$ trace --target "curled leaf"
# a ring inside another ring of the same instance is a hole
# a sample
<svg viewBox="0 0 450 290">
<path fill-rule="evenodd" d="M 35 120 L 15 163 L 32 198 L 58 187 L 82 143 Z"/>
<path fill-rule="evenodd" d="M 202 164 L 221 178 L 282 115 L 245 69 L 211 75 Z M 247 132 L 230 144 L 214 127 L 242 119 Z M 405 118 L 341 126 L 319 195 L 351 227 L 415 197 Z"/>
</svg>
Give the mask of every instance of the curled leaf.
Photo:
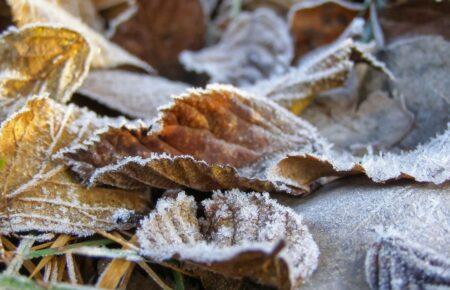
<svg viewBox="0 0 450 290">
<path fill-rule="evenodd" d="M 397 236 L 381 236 L 370 248 L 367 253 L 366 260 L 366 277 L 371 289 L 376 290 L 391 290 L 428 288 L 434 286 L 443 286 L 450 287 L 450 260 L 443 257 L 434 251 L 420 245 L 409 242 Z"/>
<path fill-rule="evenodd" d="M 283 204 L 292 208 L 303 216 L 303 221 L 308 227 L 321 252 L 318 266 L 316 271 L 309 281 L 303 285 L 301 289 L 308 290 L 329 290 L 368 289 L 364 268 L 364 262 L 367 251 L 378 239 L 380 234 L 401 236 L 409 244 L 414 243 L 433 250 L 440 260 L 447 261 L 450 256 L 450 249 L 447 244 L 450 239 L 450 204 L 449 185 L 445 184 L 440 186 L 407 182 L 392 182 L 388 184 L 375 184 L 363 177 L 354 177 L 336 181 L 321 188 L 314 194 L 301 199 L 283 196 Z M 414 260 L 417 267 L 417 273 L 423 273 L 420 269 L 425 263 L 408 254 L 408 261 Z M 397 263 L 399 255 L 394 255 L 391 261 Z M 378 261 L 388 261 L 388 254 Z M 393 266 L 390 273 L 394 274 L 398 268 Z M 446 271 L 442 266 L 436 271 L 443 270 L 448 272 L 448 265 Z M 401 289 L 418 289 L 413 287 Z M 401 280 L 395 280 L 401 285 Z M 402 253 L 401 257 L 406 258 Z"/>
<path fill-rule="evenodd" d="M 151 67 L 147 64 L 127 52 L 120 47 L 106 39 L 100 34 L 59 6 L 47 0 L 6 0 L 11 8 L 15 23 L 20 27 L 32 23 L 50 23 L 63 25 L 78 32 L 86 38 L 94 48 L 93 52 L 94 56 L 92 60 L 92 66 L 99 68 L 105 68 L 114 67 L 122 65 L 131 65 L 136 66 L 151 72 Z"/>
<path fill-rule="evenodd" d="M 17 113 L 3 123 L 0 132 L 0 158 L 4 160 L 4 165 L 0 170 L 0 184 L 2 201 L 0 207 L 0 230 L 1 234 L 31 231 L 66 233 L 77 235 L 89 235 L 98 230 L 126 229 L 134 224 L 136 216 L 143 213 L 147 208 L 147 201 L 144 194 L 111 189 L 97 188 L 87 189 L 77 182 L 66 166 L 52 160 L 54 154 L 61 149 L 86 139 L 101 122 L 95 115 L 71 106 L 62 106 L 46 98 L 33 98 Z"/>
<path fill-rule="evenodd" d="M 20 108 L 26 102 L 27 98 L 35 94 L 46 93 L 52 98 L 58 101 L 64 102 L 68 100 L 74 91 L 78 88 L 88 72 L 91 59 L 91 49 L 86 40 L 77 32 L 63 28 L 55 28 L 48 26 L 31 26 L 16 30 L 11 30 L 4 33 L 0 39 L 0 82 L 0 104 L 2 108 L 0 114 L 0 121 Z"/>
<path fill-rule="evenodd" d="M 142 252 L 146 256 L 156 261 L 175 259 L 185 263 L 187 267 L 192 267 L 205 271 L 211 271 L 232 278 L 248 278 L 262 284 L 276 286 L 281 289 L 297 289 L 303 280 L 310 276 L 316 267 L 319 251 L 312 237 L 299 216 L 269 198 L 268 194 L 245 193 L 235 190 L 227 192 L 217 192 L 209 199 L 202 202 L 205 218 L 197 218 L 197 206 L 193 197 L 188 197 L 182 192 L 175 198 L 164 198 L 159 201 L 154 212 L 144 219 L 137 233 Z"/>
<path fill-rule="evenodd" d="M 301 113 L 311 102 L 315 97 L 321 93 L 335 88 L 342 87 L 356 64 L 362 62 L 367 63 L 392 77 L 391 73 L 387 70 L 383 63 L 376 60 L 372 55 L 368 53 L 366 48 L 356 43 L 349 39 L 344 41 L 340 41 L 321 52 L 312 56 L 299 66 L 299 68 L 292 70 L 284 75 L 261 81 L 249 89 L 256 94 L 264 96 L 290 109 L 296 114 Z"/>
<path fill-rule="evenodd" d="M 206 21 L 200 0 L 137 0 L 137 12 L 128 20 L 118 26 L 112 40 L 150 64 L 157 69 L 159 73 L 167 77 L 180 79 L 186 75 L 178 59 L 181 52 L 185 50 L 196 50 L 202 48 L 204 45 L 206 29 Z"/>
<path fill-rule="evenodd" d="M 290 8 L 289 13 L 289 25 L 294 38 L 296 59 L 308 52 L 314 49 L 334 42 L 344 31 L 363 7 L 361 4 L 359 4 L 343 0 L 307 0 L 305 1 L 299 1 Z"/>
<path fill-rule="evenodd" d="M 77 146 L 63 153 L 63 160 L 89 184 L 105 184 L 127 188 L 146 187 L 171 188 L 188 187 L 203 191 L 238 188 L 247 190 L 266 191 L 279 191 L 297 194 L 309 191 L 309 187 L 293 188 L 285 184 L 283 180 L 275 180 L 268 173 L 269 168 L 289 150 L 303 150 L 307 152 L 321 151 L 326 144 L 311 126 L 270 101 L 254 97 L 227 86 L 216 86 L 201 90 L 193 90 L 175 99 L 173 104 L 162 109 L 159 120 L 150 128 L 145 126 L 135 127 L 110 128 L 82 146 Z"/>
<path fill-rule="evenodd" d="M 180 94 L 188 88 L 188 84 L 172 81 L 159 77 L 118 70 L 99 70 L 90 72 L 79 92 L 107 106 L 130 116 L 147 119 L 151 119 L 156 117 L 158 113 L 158 108 L 171 102 L 170 96 Z"/>
<path fill-rule="evenodd" d="M 237 85 L 250 85 L 261 79 L 285 73 L 288 69 L 293 56 L 293 51 L 292 44 L 286 23 L 271 10 L 263 8 L 259 8 L 253 12 L 242 12 L 229 26 L 218 44 L 201 50 L 197 52 L 182 52 L 180 60 L 188 69 L 201 73 L 206 72 L 210 77 L 210 82 L 216 82 L 227 83 Z"/>
</svg>

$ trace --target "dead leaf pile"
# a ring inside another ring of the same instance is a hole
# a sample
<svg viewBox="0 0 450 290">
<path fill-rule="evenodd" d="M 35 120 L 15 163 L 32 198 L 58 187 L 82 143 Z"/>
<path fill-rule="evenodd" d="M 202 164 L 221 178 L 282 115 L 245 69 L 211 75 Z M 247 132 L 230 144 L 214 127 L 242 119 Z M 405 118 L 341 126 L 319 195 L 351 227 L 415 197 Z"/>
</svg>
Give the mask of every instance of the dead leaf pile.
<svg viewBox="0 0 450 290">
<path fill-rule="evenodd" d="M 238 289 L 368 289 L 372 290 L 450 288 L 450 237 L 448 185 L 450 178 L 450 44 L 447 31 L 449 3 L 445 1 L 269 0 L 0 0 L 0 289 L 175 289 L 179 290 Z"/>
</svg>

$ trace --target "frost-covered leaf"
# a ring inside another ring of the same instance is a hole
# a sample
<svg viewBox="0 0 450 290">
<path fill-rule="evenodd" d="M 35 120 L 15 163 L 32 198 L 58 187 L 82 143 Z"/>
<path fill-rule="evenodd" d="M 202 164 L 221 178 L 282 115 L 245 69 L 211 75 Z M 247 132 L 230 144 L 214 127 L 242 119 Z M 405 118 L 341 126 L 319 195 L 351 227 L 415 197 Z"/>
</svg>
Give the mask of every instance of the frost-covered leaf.
<svg viewBox="0 0 450 290">
<path fill-rule="evenodd" d="M 422 182 L 442 183 L 450 179 L 450 101 L 447 93 L 450 87 L 450 81 L 448 77 L 450 70 L 450 43 L 440 38 L 430 37 L 423 37 L 391 44 L 383 53 L 387 65 L 395 75 L 396 79 L 392 81 L 373 73 L 368 75 L 368 79 L 362 92 L 371 92 L 388 88 L 393 95 L 394 101 L 402 99 L 407 110 L 411 112 L 414 118 L 413 126 L 405 132 L 398 132 L 404 135 L 397 143 L 394 148 L 374 153 L 369 153 L 360 158 L 338 150 L 331 150 L 318 155 L 292 154 L 278 164 L 277 173 L 303 184 L 307 184 L 312 181 L 323 176 L 330 176 L 354 174 L 365 174 L 374 181 L 381 182 L 393 179 L 406 178 Z M 392 113 L 378 120 L 379 128 L 387 118 L 393 117 Z M 399 153 L 399 149 L 407 151 Z"/>
<path fill-rule="evenodd" d="M 143 220 L 137 232 L 139 242 L 144 255 L 156 261 L 175 259 L 184 263 L 186 267 L 218 273 L 231 278 L 248 278 L 262 284 L 275 286 L 281 289 L 296 289 L 315 270 L 318 260 L 319 251 L 307 228 L 303 225 L 301 217 L 270 199 L 268 194 L 247 193 L 235 190 L 227 192 L 215 192 L 211 198 L 202 202 L 204 218 L 197 218 L 197 205 L 193 197 L 188 197 L 182 192 L 175 198 L 166 197 L 159 200 L 155 211 Z"/>
<path fill-rule="evenodd" d="M 297 59 L 306 53 L 314 49 L 334 42 L 346 29 L 358 13 L 363 7 L 363 5 L 343 0 L 308 0 L 304 1 L 300 1 L 291 7 L 289 13 L 289 23 L 295 44 L 295 54 Z"/>
<path fill-rule="evenodd" d="M 297 194 L 308 191 L 310 187 L 292 188 L 284 184 L 283 180 L 275 180 L 266 172 L 285 153 L 294 149 L 309 152 L 323 151 L 327 144 L 316 132 L 314 128 L 267 99 L 257 98 L 228 86 L 220 86 L 214 85 L 201 90 L 191 90 L 175 99 L 173 104 L 162 109 L 160 119 L 151 127 L 145 126 L 116 128 L 111 127 L 82 146 L 78 146 L 64 153 L 64 160 L 89 184 L 101 183 L 126 188 L 149 186 L 164 188 L 188 187 L 203 191 L 238 188 L 247 190 L 266 191 L 281 191 Z"/>
<path fill-rule="evenodd" d="M 137 0 L 138 11 L 130 19 L 118 26 L 112 40 L 155 67 L 160 74 L 172 78 L 182 78 L 185 73 L 178 59 L 180 53 L 184 50 L 196 50 L 202 48 L 204 44 L 206 29 L 206 21 L 200 0 Z"/>
<path fill-rule="evenodd" d="M 216 82 L 227 83 L 237 85 L 249 85 L 254 83 L 258 80 L 285 73 L 289 67 L 293 56 L 293 47 L 286 23 L 271 10 L 265 8 L 261 8 L 251 12 L 242 12 L 227 28 L 219 43 L 213 46 L 205 48 L 197 52 L 191 52 L 187 51 L 182 53 L 180 59 L 183 64 L 190 70 L 200 73 L 207 73 L 210 77 L 210 82 Z"/>
<path fill-rule="evenodd" d="M 248 88 L 257 95 L 264 96 L 279 103 L 284 106 L 291 109 L 294 113 L 298 114 L 319 94 L 326 91 L 343 86 L 349 75 L 356 63 L 362 62 L 367 63 L 390 76 L 390 72 L 386 69 L 384 65 L 376 60 L 372 55 L 368 53 L 366 48 L 348 39 L 349 40 L 340 41 L 323 51 L 312 56 L 303 62 L 300 66 L 281 76 L 275 77 L 267 80 L 263 80 Z"/>
<path fill-rule="evenodd" d="M 93 47 L 93 53 L 92 66 L 102 68 L 114 67 L 122 65 L 131 65 L 139 67 L 150 72 L 151 67 L 147 64 L 129 53 L 117 45 L 109 41 L 102 35 L 91 28 L 86 24 L 65 10 L 60 6 L 47 0 L 6 0 L 11 8 L 15 23 L 20 26 L 32 23 L 48 23 L 62 25 L 78 32 L 84 36 L 90 43 Z"/>
<path fill-rule="evenodd" d="M 18 109 L 26 103 L 27 98 L 35 94 L 46 93 L 55 100 L 63 102 L 67 101 L 82 82 L 88 72 L 91 59 L 91 49 L 86 40 L 77 32 L 63 28 L 54 28 L 47 26 L 30 26 L 17 30 L 10 30 L 1 35 L 0 40 L 0 93 L 0 121 Z"/>
<path fill-rule="evenodd" d="M 344 90 L 342 92 L 320 96 L 312 100 L 311 104 L 302 111 L 301 117 L 308 121 L 318 129 L 320 133 L 333 143 L 336 149 L 345 150 L 349 150 L 355 153 L 365 153 L 367 146 L 371 146 L 377 150 L 389 148 L 399 143 L 408 133 L 411 129 L 414 123 L 414 116 L 406 108 L 403 100 L 389 97 L 386 93 L 380 92 L 374 92 L 369 94 L 360 105 L 358 95 Z"/>
<path fill-rule="evenodd" d="M 47 98 L 33 98 L 18 112 L 2 123 L 0 134 L 0 157 L 6 163 L 0 170 L 0 182 L 2 200 L 0 210 L 0 233 L 5 234 L 35 230 L 45 232 L 68 233 L 78 235 L 93 234 L 96 230 L 127 229 L 135 223 L 134 217 L 144 212 L 147 208 L 146 196 L 142 193 L 100 188 L 88 189 L 79 184 L 66 166 L 52 160 L 53 155 L 61 149 L 86 139 L 102 121 L 93 114 L 79 109 L 74 106 L 62 106 Z"/>
<path fill-rule="evenodd" d="M 141 74 L 119 70 L 100 70 L 90 72 L 79 92 L 107 106 L 130 116 L 147 119 L 154 119 L 158 114 L 158 107 L 165 105 L 171 102 L 170 96 L 180 94 L 188 88 L 188 85 L 180 82 L 171 81 L 160 77 Z"/>
<path fill-rule="evenodd" d="M 366 277 L 371 289 L 376 290 L 426 289 L 435 286 L 450 287 L 450 259 L 443 257 L 434 251 L 420 245 L 406 241 L 397 236 L 381 236 L 369 249 L 366 258 Z"/>
<path fill-rule="evenodd" d="M 355 177 L 340 180 L 327 185 L 320 189 L 314 194 L 302 199 L 280 196 L 283 200 L 283 204 L 287 205 L 303 216 L 303 221 L 308 227 L 319 247 L 321 254 L 318 267 L 308 283 L 304 284 L 301 289 L 306 290 L 328 290 L 369 289 L 366 279 L 364 269 L 366 252 L 378 238 L 380 233 L 400 235 L 404 240 L 424 246 L 433 250 L 443 259 L 448 259 L 450 255 L 450 205 L 449 184 L 438 186 L 404 182 L 392 182 L 387 185 L 374 184 L 364 178 Z"/>
</svg>

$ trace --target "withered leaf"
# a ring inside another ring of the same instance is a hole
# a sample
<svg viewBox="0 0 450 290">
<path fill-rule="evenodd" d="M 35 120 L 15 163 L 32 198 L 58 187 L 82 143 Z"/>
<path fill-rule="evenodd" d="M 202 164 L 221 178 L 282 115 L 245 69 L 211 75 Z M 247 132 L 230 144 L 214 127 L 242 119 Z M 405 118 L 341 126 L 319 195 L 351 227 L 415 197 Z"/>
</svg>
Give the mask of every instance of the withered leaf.
<svg viewBox="0 0 450 290">
<path fill-rule="evenodd" d="M 310 104 L 313 99 L 321 93 L 334 88 L 342 87 L 356 64 L 362 62 L 367 63 L 377 69 L 392 77 L 390 73 L 386 68 L 383 63 L 379 62 L 369 53 L 365 47 L 356 43 L 350 39 L 340 41 L 321 52 L 312 56 L 298 67 L 283 75 L 266 80 L 263 80 L 257 83 L 249 89 L 256 94 L 267 97 L 288 108 L 296 114 L 300 113 Z"/>
<path fill-rule="evenodd" d="M 158 107 L 165 105 L 171 102 L 170 96 L 180 94 L 188 88 L 188 85 L 180 82 L 171 81 L 160 77 L 118 70 L 99 70 L 90 72 L 79 91 L 80 93 L 89 97 L 111 108 L 133 117 L 148 119 L 152 119 L 156 117 L 158 113 Z"/>
<path fill-rule="evenodd" d="M 267 99 L 253 97 L 231 87 L 214 85 L 201 90 L 192 90 L 174 99 L 174 103 L 162 109 L 160 119 L 152 126 L 110 128 L 82 146 L 76 146 L 63 154 L 65 162 L 89 184 L 106 184 L 126 188 L 149 186 L 161 188 L 171 188 L 188 187 L 203 191 L 238 188 L 246 190 L 267 191 L 279 191 L 297 194 L 309 191 L 310 187 L 292 188 L 282 180 L 274 180 L 270 174 L 270 167 L 289 150 L 301 150 L 308 152 L 323 151 L 326 143 L 309 124 L 296 117 Z"/>
<path fill-rule="evenodd" d="M 196 52 L 187 51 L 182 53 L 180 59 L 187 69 L 202 73 L 207 73 L 210 77 L 210 82 L 216 82 L 232 84 L 241 86 L 253 84 L 258 80 L 285 73 L 289 67 L 293 56 L 293 50 L 292 43 L 286 23 L 271 10 L 265 8 L 261 8 L 251 12 L 242 12 L 227 28 L 219 43 Z"/>
<path fill-rule="evenodd" d="M 63 9 L 68 12 L 73 16 L 79 19 L 85 23 L 94 30 L 98 32 L 102 33 L 105 25 L 104 21 L 97 12 L 96 8 L 92 0 L 86 0 L 82 1 L 74 0 L 48 0 L 48 2 L 52 3 L 59 6 Z"/>
<path fill-rule="evenodd" d="M 203 47 L 205 39 L 206 27 L 206 23 L 202 6 L 199 0 L 137 0 L 137 13 L 133 15 L 130 19 L 118 26 L 112 40 L 119 44 L 129 51 L 147 62 L 157 69 L 160 74 L 172 78 L 180 78 L 184 77 L 185 73 L 178 59 L 180 53 L 185 50 L 196 50 Z"/>
<path fill-rule="evenodd" d="M 295 44 L 295 58 L 297 59 L 308 52 L 314 49 L 334 42 L 346 29 L 358 13 L 364 7 L 356 3 L 343 0 L 307 0 L 305 1 L 300 1 L 291 7 L 289 13 L 289 23 Z"/>
<path fill-rule="evenodd" d="M 89 235 L 98 230 L 127 229 L 136 222 L 134 218 L 148 209 L 145 195 L 141 193 L 113 189 L 95 188 L 88 189 L 79 184 L 66 166 L 52 160 L 54 154 L 63 148 L 86 139 L 102 121 L 93 114 L 79 109 L 72 105 L 68 106 L 60 105 L 47 98 L 32 98 L 23 108 L 2 124 L 0 135 L 0 158 L 4 160 L 4 165 L 0 170 L 0 185 L 2 189 L 0 213 L 0 233 L 7 234 L 36 230 L 43 232 L 69 233 L 76 235 Z"/>
<path fill-rule="evenodd" d="M 319 155 L 292 154 L 280 162 L 276 171 L 280 174 L 302 184 L 306 184 L 322 176 L 330 176 L 356 174 L 364 174 L 376 182 L 382 182 L 394 179 L 407 178 L 422 182 L 443 183 L 450 179 L 450 161 L 449 157 L 450 149 L 450 104 L 446 93 L 450 85 L 448 77 L 450 65 L 449 60 L 450 44 L 442 39 L 434 37 L 422 37 L 391 44 L 386 49 L 383 54 L 387 64 L 396 76 L 395 81 L 389 80 L 372 75 L 365 84 L 365 92 L 369 92 L 389 88 L 395 100 L 402 98 L 408 111 L 414 115 L 414 122 L 410 130 L 403 132 L 404 136 L 393 148 L 379 152 L 369 153 L 360 158 L 347 153 L 336 150 L 331 150 Z M 385 121 L 386 117 L 379 120 L 379 124 Z"/>
<path fill-rule="evenodd" d="M 387 41 L 390 42 L 394 41 L 399 38 L 404 38 L 423 35 L 442 35 L 445 39 L 450 40 L 450 32 L 448 28 L 450 25 L 450 20 L 448 16 L 450 12 L 450 4 L 446 1 L 413 0 L 415 1 L 400 1 L 381 10 L 379 14 L 380 22 L 383 33 Z M 401 10 L 401 14 L 397 12 Z"/>
<path fill-rule="evenodd" d="M 77 32 L 63 28 L 55 28 L 47 26 L 30 26 L 17 30 L 11 30 L 4 33 L 0 38 L 0 81 L 0 121 L 22 106 L 26 102 L 27 98 L 35 94 L 47 94 L 52 98 L 61 102 L 67 101 L 82 82 L 88 72 L 91 59 L 91 49 L 86 40 Z"/>
<path fill-rule="evenodd" d="M 47 0 L 6 0 L 11 8 L 15 23 L 20 27 L 21 26 L 32 23 L 49 23 L 62 25 L 78 32 L 88 39 L 93 48 L 93 55 L 92 63 L 93 67 L 102 68 L 114 67 L 124 65 L 132 65 L 151 72 L 151 67 L 147 64 L 129 53 L 117 45 L 107 40 L 104 36 L 92 29 L 86 24 L 79 19 L 75 17 L 58 5 Z"/>
<path fill-rule="evenodd" d="M 211 198 L 202 202 L 204 218 L 197 218 L 197 206 L 193 197 L 188 197 L 182 192 L 175 198 L 163 198 L 158 201 L 155 211 L 143 220 L 137 232 L 139 242 L 144 255 L 156 261 L 175 259 L 181 261 L 188 267 L 218 273 L 231 278 L 248 278 L 262 284 L 275 286 L 281 289 L 297 289 L 303 280 L 309 277 L 315 269 L 318 261 L 319 251 L 307 228 L 303 225 L 301 217 L 269 198 L 268 194 L 247 193 L 235 190 L 227 192 L 215 192 Z"/>
<path fill-rule="evenodd" d="M 303 216 L 303 221 L 308 227 L 321 252 L 318 266 L 316 271 L 309 281 L 303 285 L 301 289 L 308 290 L 328 290 L 369 289 L 364 272 L 364 262 L 367 251 L 380 235 L 396 235 L 411 243 L 419 244 L 434 251 L 443 259 L 448 259 L 450 255 L 450 249 L 447 244 L 450 239 L 450 205 L 449 184 L 438 186 L 430 184 L 421 184 L 409 182 L 392 182 L 388 184 L 376 184 L 362 177 L 345 178 L 326 185 L 314 194 L 302 199 L 290 197 L 283 195 L 283 204 L 287 205 Z M 417 289 L 413 287 L 404 289 Z"/>
<path fill-rule="evenodd" d="M 450 287 L 450 259 L 447 259 L 430 249 L 421 245 L 409 242 L 398 236 L 382 236 L 369 248 L 366 258 L 366 277 L 371 289 L 376 290 L 424 289 L 434 286 Z"/>
</svg>

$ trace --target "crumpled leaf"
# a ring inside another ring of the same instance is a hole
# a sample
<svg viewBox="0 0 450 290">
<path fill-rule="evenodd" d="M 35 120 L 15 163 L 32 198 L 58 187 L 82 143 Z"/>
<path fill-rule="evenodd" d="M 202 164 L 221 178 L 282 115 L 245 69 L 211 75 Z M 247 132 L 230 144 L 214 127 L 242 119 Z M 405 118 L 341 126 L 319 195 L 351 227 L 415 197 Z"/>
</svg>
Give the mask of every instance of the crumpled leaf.
<svg viewBox="0 0 450 290">
<path fill-rule="evenodd" d="M 403 182 L 392 182 L 386 185 L 373 183 L 362 177 L 345 178 L 326 185 L 314 194 L 302 199 L 280 196 L 283 200 L 282 204 L 287 205 L 303 216 L 303 221 L 308 227 L 321 251 L 318 268 L 308 283 L 304 284 L 301 289 L 306 290 L 328 290 L 369 289 L 366 279 L 364 269 L 366 252 L 378 238 L 380 234 L 401 236 L 406 241 L 424 246 L 436 252 L 443 259 L 448 259 L 450 255 L 450 249 L 448 245 L 450 238 L 450 206 L 449 183 L 441 186 Z"/>
<path fill-rule="evenodd" d="M 257 80 L 285 73 L 288 69 L 293 56 L 293 50 L 292 43 L 286 23 L 271 10 L 265 8 L 261 8 L 251 12 L 242 12 L 228 27 L 218 44 L 203 49 L 197 52 L 192 52 L 186 51 L 181 54 L 180 59 L 187 69 L 201 73 L 206 72 L 210 77 L 210 82 L 216 82 L 232 84 L 240 86 L 254 84 Z"/>
<path fill-rule="evenodd" d="M 441 256 L 432 250 L 417 244 L 406 241 L 397 236 L 382 236 L 369 248 L 366 258 L 366 275 L 368 283 L 371 289 L 376 290 L 424 289 L 435 286 L 450 287 L 450 259 Z"/>
<path fill-rule="evenodd" d="M 111 108 L 133 117 L 152 119 L 156 117 L 158 113 L 158 107 L 165 105 L 171 102 L 170 96 L 180 94 L 186 90 L 189 86 L 183 83 L 172 81 L 159 77 L 118 70 L 100 70 L 90 72 L 79 91 L 80 93 L 89 97 Z"/>
<path fill-rule="evenodd" d="M 279 180 L 273 179 L 269 172 L 270 167 L 289 150 L 302 150 L 309 152 L 322 151 L 327 144 L 310 125 L 268 100 L 251 96 L 231 87 L 214 85 L 201 90 L 191 90 L 175 99 L 173 104 L 163 109 L 159 119 L 152 127 L 145 126 L 116 128 L 112 127 L 94 137 L 83 145 L 75 147 L 62 153 L 63 160 L 89 184 L 106 184 L 126 188 L 138 188 L 149 186 L 168 189 L 173 188 L 188 187 L 203 191 L 238 188 L 245 190 L 268 191 L 279 191 L 295 194 L 300 194 L 311 189 L 307 187 L 291 187 L 285 184 L 284 179 Z"/>
<path fill-rule="evenodd" d="M 342 87 L 349 76 L 356 63 L 364 62 L 369 64 L 375 68 L 382 71 L 392 78 L 391 74 L 386 68 L 383 63 L 377 61 L 372 55 L 367 52 L 367 48 L 354 42 L 350 39 L 338 42 L 327 49 L 309 58 L 297 68 L 283 75 L 266 80 L 263 80 L 248 89 L 257 95 L 264 96 L 288 108 L 296 114 L 300 114 L 310 103 L 319 94 L 334 88 Z"/>
<path fill-rule="evenodd" d="M 197 206 L 193 197 L 188 197 L 182 192 L 175 198 L 163 198 L 159 200 L 155 211 L 143 220 L 137 232 L 139 242 L 144 255 L 156 261 L 175 259 L 185 263 L 187 267 L 218 273 L 231 278 L 248 278 L 262 284 L 276 286 L 280 289 L 296 289 L 315 270 L 318 260 L 319 251 L 307 228 L 303 225 L 301 217 L 295 214 L 288 208 L 281 206 L 269 198 L 268 194 L 247 193 L 235 190 L 227 192 L 215 192 L 211 198 L 202 202 L 205 218 L 197 218 Z"/>
<path fill-rule="evenodd" d="M 0 39 L 0 82 L 0 121 L 24 105 L 28 97 L 41 93 L 46 93 L 54 99 L 61 102 L 67 101 L 86 76 L 91 59 L 91 49 L 86 40 L 77 32 L 63 28 L 55 28 L 47 26 L 30 26 L 17 30 L 11 30 L 4 33 Z"/>
<path fill-rule="evenodd" d="M 147 199 L 143 193 L 101 188 L 87 189 L 77 182 L 65 165 L 52 160 L 53 155 L 62 148 L 85 140 L 103 121 L 93 114 L 79 109 L 72 105 L 68 106 L 59 105 L 47 98 L 32 98 L 23 109 L 2 123 L 0 134 L 0 158 L 6 162 L 0 170 L 0 186 L 2 190 L 2 199 L 0 210 L 0 233 L 4 234 L 31 231 L 66 233 L 83 236 L 92 234 L 99 230 L 126 229 L 133 225 L 135 217 L 143 213 L 147 208 Z"/>
<path fill-rule="evenodd" d="M 293 35 L 296 59 L 314 49 L 334 42 L 346 29 L 359 12 L 363 9 L 363 5 L 356 3 L 343 0 L 306 0 L 299 1 L 290 8 L 288 17 L 291 31 Z"/>
<path fill-rule="evenodd" d="M 442 183 L 450 179 L 450 104 L 447 94 L 450 83 L 448 77 L 450 65 L 450 44 L 442 39 L 433 37 L 427 37 L 403 41 L 390 45 L 384 52 L 386 63 L 396 76 L 396 81 L 391 81 L 381 77 L 370 77 L 364 91 L 374 91 L 380 88 L 390 88 L 394 98 L 403 98 L 407 109 L 414 115 L 414 122 L 412 127 L 392 150 L 375 153 L 370 153 L 360 158 L 347 153 L 336 150 L 328 150 L 320 154 L 291 154 L 279 163 L 275 173 L 291 179 L 302 184 L 307 184 L 323 176 L 332 176 L 358 174 L 364 174 L 376 182 L 382 182 L 394 179 L 407 178 L 422 182 Z M 407 149 L 402 153 L 397 149 Z"/>
<path fill-rule="evenodd" d="M 450 12 L 450 6 L 448 1 L 439 1 L 416 0 L 412 1 L 399 1 L 396 3 L 383 8 L 379 14 L 379 21 L 384 35 L 388 43 L 395 40 L 400 37 L 404 38 L 425 35 L 440 35 L 449 41 L 450 37 L 450 31 L 448 28 L 450 25 L 450 20 L 448 16 Z"/>
<path fill-rule="evenodd" d="M 107 68 L 125 65 L 132 65 L 148 71 L 153 70 L 150 66 L 136 57 L 130 54 L 115 44 L 111 42 L 77 18 L 73 16 L 58 5 L 52 3 L 48 0 L 6 0 L 11 8 L 15 23 L 20 27 L 32 23 L 46 23 L 59 24 L 74 30 L 86 37 L 94 49 L 93 51 L 94 55 L 92 61 L 92 66 L 98 68 Z"/>
<path fill-rule="evenodd" d="M 178 59 L 180 53 L 184 50 L 196 50 L 202 48 L 204 45 L 206 29 L 206 21 L 200 0 L 173 0 L 169 1 L 163 0 L 137 0 L 138 11 L 130 19 L 118 26 L 112 40 L 155 67 L 160 74 L 172 78 L 182 78 L 185 74 L 181 65 Z"/>
</svg>

